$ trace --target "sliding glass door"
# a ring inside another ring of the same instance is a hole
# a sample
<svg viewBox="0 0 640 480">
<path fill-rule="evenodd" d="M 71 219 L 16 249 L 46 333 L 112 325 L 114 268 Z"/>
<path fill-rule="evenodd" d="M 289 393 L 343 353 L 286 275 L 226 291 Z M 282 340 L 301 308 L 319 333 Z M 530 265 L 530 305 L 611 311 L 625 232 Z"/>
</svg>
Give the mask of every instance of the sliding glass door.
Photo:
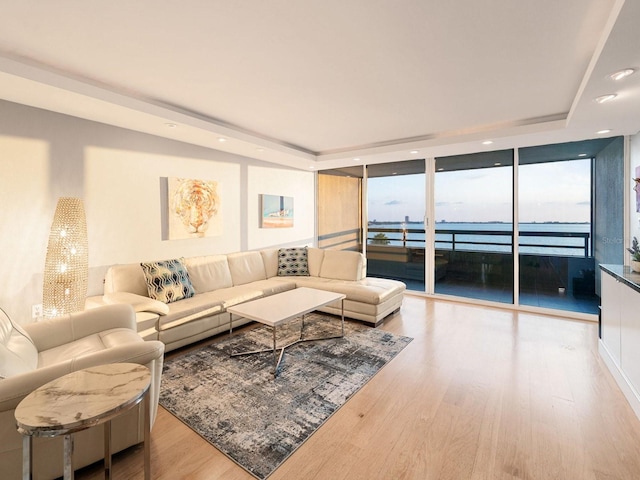
<svg viewBox="0 0 640 480">
<path fill-rule="evenodd" d="M 367 167 L 367 239 L 366 250 L 368 275 L 397 279 L 406 283 L 409 290 L 425 292 L 425 206 L 426 202 L 425 183 L 425 160 L 413 160 L 389 164 L 371 165 Z"/>
<path fill-rule="evenodd" d="M 513 150 L 437 158 L 435 165 L 435 247 L 433 260 L 435 280 L 435 293 L 513 304 Z"/>
<path fill-rule="evenodd" d="M 579 150 L 587 150 L 585 142 L 571 153 L 548 155 L 548 148 L 533 147 L 520 150 L 518 203 L 519 207 L 519 304 L 524 305 L 597 314 L 599 301 L 595 291 L 595 266 L 592 241 L 592 181 L 593 160 Z"/>
<path fill-rule="evenodd" d="M 324 248 L 358 248 L 366 253 L 368 275 L 402 280 L 413 291 L 538 308 L 597 314 L 599 289 L 597 263 L 623 262 L 619 257 L 624 230 L 619 212 L 623 210 L 623 140 L 619 137 L 541 146 L 365 166 L 333 173 L 341 178 L 323 178 L 319 183 L 319 245 Z"/>
</svg>

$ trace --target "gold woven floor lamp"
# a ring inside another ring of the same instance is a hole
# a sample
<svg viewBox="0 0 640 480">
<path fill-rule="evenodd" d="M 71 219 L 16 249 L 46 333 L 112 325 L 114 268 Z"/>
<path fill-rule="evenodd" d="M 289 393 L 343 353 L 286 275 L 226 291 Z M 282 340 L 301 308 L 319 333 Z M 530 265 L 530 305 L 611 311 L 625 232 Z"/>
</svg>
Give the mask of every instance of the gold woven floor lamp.
<svg viewBox="0 0 640 480">
<path fill-rule="evenodd" d="M 43 293 L 43 314 L 45 318 L 52 318 L 84 309 L 88 278 L 88 247 L 86 219 L 82 200 L 77 198 L 61 197 L 58 201 L 50 232 L 45 263 Z"/>
</svg>

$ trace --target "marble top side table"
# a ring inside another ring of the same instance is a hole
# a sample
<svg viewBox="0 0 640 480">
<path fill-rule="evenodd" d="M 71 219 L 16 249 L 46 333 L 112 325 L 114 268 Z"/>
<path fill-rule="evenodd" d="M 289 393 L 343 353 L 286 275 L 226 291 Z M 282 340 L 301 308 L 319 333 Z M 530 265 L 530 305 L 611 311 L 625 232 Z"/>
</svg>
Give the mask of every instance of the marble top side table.
<svg viewBox="0 0 640 480">
<path fill-rule="evenodd" d="M 23 479 L 30 479 L 32 474 L 32 438 L 64 436 L 64 480 L 73 479 L 74 473 L 72 458 L 73 450 L 73 433 L 98 425 L 104 424 L 105 478 L 111 479 L 111 420 L 143 401 L 144 409 L 144 462 L 145 480 L 150 479 L 150 408 L 148 395 L 151 377 L 149 369 L 142 365 L 127 363 L 117 363 L 91 367 L 68 374 L 39 387 L 22 400 L 15 410 L 15 416 L 19 433 L 23 434 Z"/>
</svg>

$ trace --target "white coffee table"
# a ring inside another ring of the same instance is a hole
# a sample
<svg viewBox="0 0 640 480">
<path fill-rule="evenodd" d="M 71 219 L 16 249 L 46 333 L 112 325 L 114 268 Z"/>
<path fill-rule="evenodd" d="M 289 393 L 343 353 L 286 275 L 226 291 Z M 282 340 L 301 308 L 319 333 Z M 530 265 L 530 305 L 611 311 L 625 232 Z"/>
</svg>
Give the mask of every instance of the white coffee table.
<svg viewBox="0 0 640 480">
<path fill-rule="evenodd" d="M 232 307 L 227 308 L 229 315 L 229 331 L 232 335 L 232 316 L 236 315 L 256 321 L 272 328 L 273 340 L 273 347 L 269 349 L 256 350 L 243 352 L 231 352 L 231 356 L 247 355 L 272 351 L 274 355 L 274 378 L 278 373 L 278 368 L 281 362 L 286 348 L 290 347 L 298 343 L 303 342 L 340 338 L 344 336 L 344 303 L 345 295 L 306 287 L 301 287 L 281 293 L 251 301 Z M 304 315 L 326 305 L 337 302 L 341 301 L 341 335 L 313 338 L 304 338 Z M 278 347 L 276 343 L 276 327 L 298 317 L 302 317 L 301 323 L 300 334 L 298 339 L 285 345 Z M 279 357 L 277 351 L 280 350 Z"/>
</svg>

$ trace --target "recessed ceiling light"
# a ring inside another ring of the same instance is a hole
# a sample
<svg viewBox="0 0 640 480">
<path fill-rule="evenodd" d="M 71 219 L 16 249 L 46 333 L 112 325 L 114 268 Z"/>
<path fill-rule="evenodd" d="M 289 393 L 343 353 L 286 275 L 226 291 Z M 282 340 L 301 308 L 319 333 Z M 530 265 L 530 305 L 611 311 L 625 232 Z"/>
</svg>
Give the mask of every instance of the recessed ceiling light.
<svg viewBox="0 0 640 480">
<path fill-rule="evenodd" d="M 623 69 L 615 72 L 609 75 L 610 78 L 617 81 L 622 79 L 634 73 L 635 70 L 632 68 L 626 68 L 628 69 Z"/>
<path fill-rule="evenodd" d="M 611 132 L 611 129 L 602 129 L 604 130 L 600 130 L 595 133 L 599 134 L 606 134 Z"/>
<path fill-rule="evenodd" d="M 264 148 L 259 147 L 260 148 L 255 149 L 259 152 L 264 152 Z"/>
<path fill-rule="evenodd" d="M 585 153 L 581 153 L 577 156 L 581 157 L 585 157 L 588 155 Z"/>
<path fill-rule="evenodd" d="M 501 166 L 502 165 L 501 162 L 497 162 L 493 164 L 495 165 L 493 166 Z"/>
<path fill-rule="evenodd" d="M 392 175 L 397 175 L 397 172 L 392 172 Z"/>
<path fill-rule="evenodd" d="M 309 169 L 313 170 L 315 168 L 312 164 L 310 167 L 309 165 Z"/>
<path fill-rule="evenodd" d="M 594 99 L 598 103 L 603 103 L 613 99 L 618 95 L 614 94 L 608 94 L 600 96 Z"/>
<path fill-rule="evenodd" d="M 354 159 L 353 157 L 353 161 L 358 162 L 361 160 L 359 157 L 355 157 Z"/>
<path fill-rule="evenodd" d="M 227 141 L 227 139 L 223 137 L 218 137 L 218 139 L 217 140 L 222 143 Z"/>
<path fill-rule="evenodd" d="M 483 141 L 482 144 L 485 145 L 489 145 L 493 144 L 493 141 L 489 140 L 485 140 L 487 141 Z"/>
<path fill-rule="evenodd" d="M 178 126 L 174 123 L 165 123 L 165 126 L 169 128 L 175 128 Z"/>
<path fill-rule="evenodd" d="M 445 168 L 441 167 L 436 170 L 440 171 L 444 171 L 444 169 Z"/>
<path fill-rule="evenodd" d="M 413 150 L 409 152 L 412 154 L 416 154 L 420 152 L 417 150 Z"/>
</svg>

